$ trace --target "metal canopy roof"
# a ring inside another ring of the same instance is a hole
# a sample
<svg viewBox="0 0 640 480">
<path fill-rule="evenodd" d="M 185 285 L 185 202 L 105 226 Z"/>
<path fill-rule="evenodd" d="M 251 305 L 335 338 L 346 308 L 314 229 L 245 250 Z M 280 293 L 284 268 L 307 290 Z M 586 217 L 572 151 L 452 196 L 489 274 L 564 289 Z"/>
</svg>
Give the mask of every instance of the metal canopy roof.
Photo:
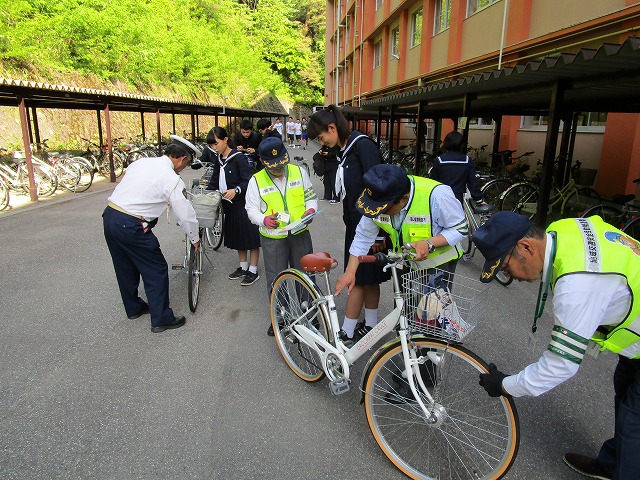
<svg viewBox="0 0 640 480">
<path fill-rule="evenodd" d="M 402 112 L 414 112 L 419 101 L 426 102 L 425 115 L 436 117 L 458 117 L 463 115 L 465 97 L 470 100 L 470 108 L 466 116 L 524 115 L 538 115 L 548 112 L 554 87 L 558 81 L 563 85 L 564 93 L 562 108 L 573 111 L 628 112 L 640 112 L 640 37 L 630 37 L 622 44 L 604 44 L 596 50 L 584 48 L 575 54 L 563 53 L 515 66 L 463 77 L 368 100 L 362 102 L 363 108 L 372 109 L 394 105 L 398 108 L 398 115 L 402 117 Z"/>
<path fill-rule="evenodd" d="M 156 112 L 174 114 L 185 114 L 266 117 L 286 116 L 286 112 L 277 112 L 237 108 L 193 102 L 172 100 L 163 98 L 102 90 L 36 82 L 15 80 L 0 78 L 0 106 L 19 106 L 20 98 L 24 99 L 26 107 L 64 109 L 97 110 L 104 110 L 107 104 L 111 111 Z"/>
</svg>

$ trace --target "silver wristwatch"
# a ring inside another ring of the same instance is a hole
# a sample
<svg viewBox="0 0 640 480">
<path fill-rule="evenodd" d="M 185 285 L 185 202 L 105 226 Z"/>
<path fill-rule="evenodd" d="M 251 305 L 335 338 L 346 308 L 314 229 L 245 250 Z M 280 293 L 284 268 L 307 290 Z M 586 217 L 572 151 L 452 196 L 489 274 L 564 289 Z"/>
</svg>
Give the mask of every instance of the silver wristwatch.
<svg viewBox="0 0 640 480">
<path fill-rule="evenodd" d="M 429 239 L 425 239 L 426 243 L 429 245 L 429 249 L 428 251 L 429 253 L 433 253 L 435 251 L 436 247 Z"/>
</svg>

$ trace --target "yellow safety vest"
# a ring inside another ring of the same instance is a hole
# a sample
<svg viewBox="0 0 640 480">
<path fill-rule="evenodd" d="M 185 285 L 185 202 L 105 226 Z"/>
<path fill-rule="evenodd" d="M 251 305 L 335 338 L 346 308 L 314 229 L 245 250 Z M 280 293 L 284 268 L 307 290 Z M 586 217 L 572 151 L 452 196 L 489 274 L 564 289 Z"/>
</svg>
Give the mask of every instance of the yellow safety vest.
<svg viewBox="0 0 640 480">
<path fill-rule="evenodd" d="M 401 251 L 403 243 L 420 241 L 432 237 L 430 202 L 432 192 L 434 188 L 441 184 L 434 180 L 421 177 L 408 176 L 414 187 L 414 193 L 407 210 L 407 214 L 401 225 L 400 230 L 393 227 L 391 216 L 385 214 L 379 215 L 372 220 L 391 237 L 393 251 L 397 252 Z M 462 256 L 462 251 L 455 246 L 446 245 L 435 249 L 425 261 L 416 262 L 413 266 L 420 269 L 437 267 Z"/>
<path fill-rule="evenodd" d="M 601 326 L 591 339 L 605 349 L 629 358 L 640 358 L 640 301 L 635 300 L 640 296 L 640 242 L 630 237 L 611 225 L 607 224 L 598 215 L 587 218 L 564 219 L 552 223 L 546 231 L 556 233 L 556 251 L 553 267 L 551 284 L 553 287 L 559 278 L 575 273 L 584 273 L 618 275 L 624 277 L 631 294 L 632 303 L 626 317 L 617 325 Z"/>
<path fill-rule="evenodd" d="M 264 169 L 254 174 L 256 179 L 260 197 L 266 204 L 266 210 L 262 213 L 279 212 L 288 213 L 290 217 L 287 223 L 279 221 L 280 228 L 302 217 L 305 211 L 305 195 L 302 175 L 299 166 L 287 163 L 285 177 L 285 193 L 284 198 L 280 191 L 274 184 L 266 169 Z M 268 238 L 287 238 L 288 232 L 274 234 L 278 229 L 270 229 L 263 225 L 259 227 L 260 234 Z M 297 234 L 308 229 L 307 225 L 305 227 L 291 234 Z"/>
</svg>

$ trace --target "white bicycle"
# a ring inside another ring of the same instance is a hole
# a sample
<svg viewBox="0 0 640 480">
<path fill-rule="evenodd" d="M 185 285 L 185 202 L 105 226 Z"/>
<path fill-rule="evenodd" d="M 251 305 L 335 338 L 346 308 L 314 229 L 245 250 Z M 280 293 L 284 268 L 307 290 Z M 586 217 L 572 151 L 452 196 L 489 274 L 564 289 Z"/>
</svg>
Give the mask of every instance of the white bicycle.
<svg viewBox="0 0 640 480">
<path fill-rule="evenodd" d="M 414 479 L 496 479 L 504 476 L 515 460 L 519 443 L 519 421 L 513 398 L 491 398 L 478 384 L 478 374 L 488 372 L 487 363 L 459 343 L 474 327 L 487 286 L 456 274 L 452 283 L 442 281 L 444 272 L 416 270 L 402 276 L 402 290 L 398 271 L 407 261 L 408 254 L 395 254 L 361 257 L 361 261 L 375 261 L 392 269 L 395 308 L 357 343 L 347 346 L 340 340 L 338 316 L 327 273 L 338 264 L 327 252 L 308 254 L 301 261 L 303 271 L 288 268 L 275 278 L 271 295 L 271 316 L 276 342 L 286 363 L 297 376 L 308 382 L 316 382 L 328 376 L 331 393 L 338 395 L 347 392 L 351 386 L 350 365 L 393 331 L 397 337 L 386 342 L 372 355 L 365 367 L 360 387 L 368 424 L 382 452 L 404 473 Z M 310 274 L 325 280 L 326 296 L 311 278 Z M 443 300 L 434 309 L 430 299 L 435 296 Z"/>
</svg>

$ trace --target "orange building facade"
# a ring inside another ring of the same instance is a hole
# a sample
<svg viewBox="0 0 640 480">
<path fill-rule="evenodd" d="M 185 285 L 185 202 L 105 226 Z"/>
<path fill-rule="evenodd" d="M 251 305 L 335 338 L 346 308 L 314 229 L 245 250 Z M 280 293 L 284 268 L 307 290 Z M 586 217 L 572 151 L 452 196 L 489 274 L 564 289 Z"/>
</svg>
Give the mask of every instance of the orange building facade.
<svg viewBox="0 0 640 480">
<path fill-rule="evenodd" d="M 495 70 L 566 52 L 573 53 L 586 48 L 596 49 L 607 43 L 621 43 L 630 36 L 640 36 L 640 1 L 616 0 L 327 0 L 325 103 L 359 107 L 363 101 L 462 76 Z M 640 114 L 632 113 L 580 112 L 572 159 L 582 162 L 583 167 L 599 169 L 594 187 L 604 196 L 620 193 L 639 193 L 632 181 L 640 176 Z M 503 116 L 499 141 L 500 149 L 513 149 L 518 152 L 535 151 L 532 168 L 544 150 L 547 116 L 534 117 Z M 469 134 L 469 146 L 493 145 L 494 130 L 492 119 L 472 119 Z M 416 136 L 411 129 L 400 129 L 401 143 L 407 143 Z M 444 120 L 441 131 L 445 134 L 454 127 L 453 121 Z"/>
</svg>

